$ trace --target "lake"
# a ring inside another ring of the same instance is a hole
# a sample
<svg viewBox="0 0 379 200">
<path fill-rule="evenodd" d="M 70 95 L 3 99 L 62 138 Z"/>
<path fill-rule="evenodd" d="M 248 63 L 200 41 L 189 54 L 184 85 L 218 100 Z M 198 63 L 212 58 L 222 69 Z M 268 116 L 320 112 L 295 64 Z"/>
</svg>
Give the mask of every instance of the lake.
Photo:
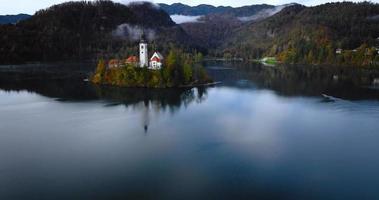
<svg viewBox="0 0 379 200">
<path fill-rule="evenodd" d="M 67 64 L 0 66 L 0 199 L 18 200 L 71 199 L 273 199 L 301 200 L 306 199 L 379 199 L 379 91 L 375 81 L 379 78 L 378 71 L 358 69 L 306 66 L 265 66 L 253 64 L 211 62 L 206 65 L 210 75 L 222 84 L 210 88 L 178 89 L 127 89 L 95 86 L 83 81 L 94 66 L 85 64 Z"/>
</svg>

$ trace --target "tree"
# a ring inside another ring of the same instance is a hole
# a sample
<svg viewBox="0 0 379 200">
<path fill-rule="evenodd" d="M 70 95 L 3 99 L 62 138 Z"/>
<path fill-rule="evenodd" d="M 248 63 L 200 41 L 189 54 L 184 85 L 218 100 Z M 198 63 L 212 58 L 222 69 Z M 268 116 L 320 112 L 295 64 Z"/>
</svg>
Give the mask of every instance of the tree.
<svg viewBox="0 0 379 200">
<path fill-rule="evenodd" d="M 193 74 L 191 65 L 188 63 L 184 63 L 183 67 L 183 71 L 184 83 L 187 84 L 191 81 L 192 77 Z"/>
<path fill-rule="evenodd" d="M 203 54 L 199 52 L 197 53 L 196 53 L 194 61 L 197 63 L 204 61 L 203 60 Z"/>
<path fill-rule="evenodd" d="M 93 82 L 96 83 L 101 83 L 104 79 L 105 74 L 106 72 L 106 68 L 105 63 L 103 59 L 100 59 L 97 66 L 95 73 L 92 79 Z"/>
</svg>

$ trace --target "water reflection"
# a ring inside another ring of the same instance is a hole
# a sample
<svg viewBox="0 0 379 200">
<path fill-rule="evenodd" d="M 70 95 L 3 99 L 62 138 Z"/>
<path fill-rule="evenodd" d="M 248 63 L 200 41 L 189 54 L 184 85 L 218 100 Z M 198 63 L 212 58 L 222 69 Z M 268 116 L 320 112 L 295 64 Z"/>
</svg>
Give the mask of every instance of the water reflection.
<svg viewBox="0 0 379 200">
<path fill-rule="evenodd" d="M 149 89 L 123 88 L 100 86 L 91 86 L 95 88 L 96 96 L 100 99 L 105 100 L 108 102 L 106 106 L 114 106 L 123 105 L 126 107 L 132 107 L 133 111 L 137 112 L 141 112 L 142 117 L 141 121 L 144 127 L 145 133 L 147 133 L 152 116 L 158 116 L 159 113 L 168 111 L 172 114 L 176 113 L 179 109 L 183 108 L 187 108 L 191 103 L 200 103 L 204 101 L 207 96 L 207 92 L 206 88 L 178 89 Z"/>
<path fill-rule="evenodd" d="M 82 81 L 86 74 L 48 71 L 36 72 L 13 71 L 0 73 L 0 159 L 2 163 L 0 171 L 0 199 L 210 199 L 361 199 L 378 199 L 377 187 L 379 180 L 377 173 L 379 162 L 377 155 L 379 151 L 378 138 L 379 101 L 365 100 L 376 96 L 376 91 L 363 89 L 365 78 L 369 83 L 372 75 L 364 73 L 356 77 L 322 69 L 250 66 L 240 64 L 227 66 L 215 64 L 208 69 L 215 78 L 224 83 L 214 88 L 174 89 L 157 90 L 98 87 Z M 349 101 L 350 96 L 363 101 Z"/>
<path fill-rule="evenodd" d="M 368 99 L 379 99 L 379 92 L 378 88 L 379 78 L 379 70 L 375 69 L 348 68 L 325 66 L 321 67 L 317 66 L 289 66 L 281 65 L 272 67 L 259 64 L 208 62 L 207 67 L 210 75 L 217 81 L 221 81 L 223 86 L 239 88 L 240 89 L 270 89 L 283 96 L 319 96 L 326 95 L 340 98 L 353 100 Z M 155 92 L 135 90 L 121 90 L 105 88 L 95 88 L 90 84 L 82 82 L 93 69 L 93 65 L 87 64 L 82 65 L 74 64 L 67 64 L 63 66 L 59 65 L 17 66 L 8 67 L 0 66 L 0 89 L 8 91 L 13 90 L 17 91 L 24 90 L 35 92 L 42 95 L 55 98 L 64 101 L 69 100 L 73 101 L 92 100 L 102 98 L 120 100 L 127 104 L 136 102 L 149 98 L 162 100 L 162 104 L 172 104 L 174 107 L 182 102 L 185 104 L 193 98 L 191 92 L 187 93 L 184 91 L 172 91 L 166 92 L 162 89 Z M 201 102 L 201 94 L 196 101 Z"/>
<path fill-rule="evenodd" d="M 285 96 L 317 96 L 321 97 L 323 94 L 340 98 L 353 100 L 368 99 L 379 99 L 379 90 L 373 88 L 375 81 L 379 75 L 379 70 L 372 69 L 368 69 L 325 66 L 292 66 L 280 65 L 272 67 L 258 64 L 209 62 L 208 65 L 212 70 L 208 72 L 217 80 L 223 82 L 225 86 L 236 87 L 242 89 L 251 89 L 253 88 L 274 90 L 277 94 Z"/>
<path fill-rule="evenodd" d="M 74 71 L 72 65 L 70 70 L 61 69 L 57 66 L 53 67 L 31 66 L 33 68 L 23 67 L 0 68 L 0 89 L 6 91 L 26 91 L 39 94 L 63 102 L 75 102 L 99 100 L 103 101 L 107 107 L 123 105 L 127 108 L 130 107 L 136 112 L 141 112 L 141 117 L 142 127 L 147 135 L 152 116 L 158 116 L 160 112 L 169 112 L 173 114 L 183 107 L 186 108 L 192 103 L 201 103 L 207 98 L 207 92 L 206 88 L 194 88 L 190 89 L 186 88 L 180 89 L 152 89 L 130 88 L 123 88 L 103 86 L 97 86 L 83 81 L 91 70 L 87 69 L 80 71 Z"/>
<path fill-rule="evenodd" d="M 168 106 L 173 111 L 182 105 L 186 106 L 193 101 L 200 102 L 206 97 L 206 88 L 190 89 L 137 89 L 110 87 L 99 87 L 83 81 L 88 76 L 92 69 L 84 67 L 74 70 L 72 65 L 69 69 L 62 69 L 59 65 L 54 67 L 50 66 L 30 66 L 26 66 L 0 67 L 0 89 L 6 91 L 26 91 L 40 94 L 47 97 L 54 98 L 60 101 L 72 101 L 105 100 L 109 101 L 108 106 L 123 104 L 127 106 L 131 104 L 136 104 L 141 102 L 157 104 L 161 107 L 166 109 Z"/>
</svg>

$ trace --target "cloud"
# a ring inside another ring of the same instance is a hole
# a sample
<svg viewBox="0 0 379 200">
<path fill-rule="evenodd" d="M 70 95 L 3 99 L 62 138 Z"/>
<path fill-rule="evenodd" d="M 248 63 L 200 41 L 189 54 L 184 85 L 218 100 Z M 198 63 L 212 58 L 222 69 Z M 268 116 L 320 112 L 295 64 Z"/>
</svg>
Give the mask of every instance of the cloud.
<svg viewBox="0 0 379 200">
<path fill-rule="evenodd" d="M 153 2 L 155 1 L 146 1 L 148 0 L 144 1 L 146 0 L 142 1 L 128 0 L 115 0 L 115 2 L 118 2 L 128 6 L 138 5 L 142 5 L 143 4 L 148 3 L 154 8 L 158 9 L 161 7 L 157 4 Z"/>
<path fill-rule="evenodd" d="M 140 27 L 141 26 L 131 25 L 126 23 L 118 26 L 113 32 L 113 36 L 123 39 L 133 41 L 139 41 L 143 33 L 145 34 L 147 40 L 152 41 L 156 38 L 156 34 L 154 30 Z"/>
<path fill-rule="evenodd" d="M 172 15 L 170 16 L 173 21 L 178 24 L 187 23 L 193 22 L 192 23 L 200 22 L 199 19 L 203 16 L 194 16 L 178 15 Z"/>
<path fill-rule="evenodd" d="M 373 16 L 367 17 L 368 20 L 375 21 L 379 21 L 379 15 L 375 15 Z"/>
</svg>

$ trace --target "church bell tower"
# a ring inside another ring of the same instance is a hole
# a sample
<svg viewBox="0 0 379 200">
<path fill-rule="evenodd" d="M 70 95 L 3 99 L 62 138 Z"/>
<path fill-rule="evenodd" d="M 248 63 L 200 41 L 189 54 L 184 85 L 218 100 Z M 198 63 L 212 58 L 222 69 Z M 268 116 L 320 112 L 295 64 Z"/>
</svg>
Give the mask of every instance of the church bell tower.
<svg viewBox="0 0 379 200">
<path fill-rule="evenodd" d="M 148 45 L 146 39 L 145 41 L 145 36 L 146 35 L 142 34 L 139 46 L 140 56 L 140 66 L 141 68 L 146 67 L 148 67 L 149 62 L 148 57 Z"/>
</svg>

